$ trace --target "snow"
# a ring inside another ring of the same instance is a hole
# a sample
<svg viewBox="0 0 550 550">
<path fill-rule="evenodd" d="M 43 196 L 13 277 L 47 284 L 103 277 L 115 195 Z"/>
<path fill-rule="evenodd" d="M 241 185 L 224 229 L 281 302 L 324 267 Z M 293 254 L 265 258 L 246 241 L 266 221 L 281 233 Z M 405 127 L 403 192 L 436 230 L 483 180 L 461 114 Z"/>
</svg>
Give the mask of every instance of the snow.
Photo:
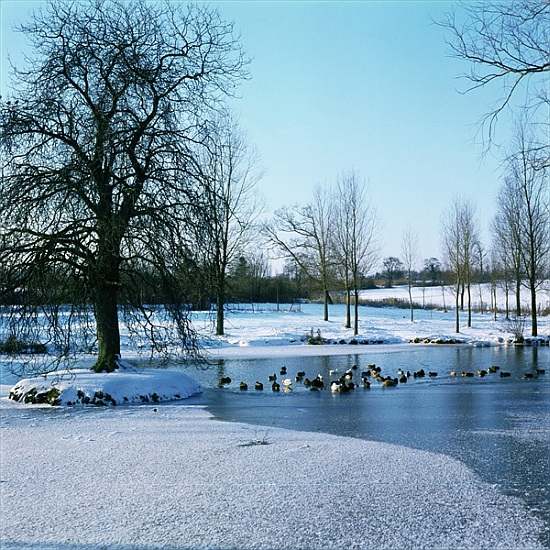
<svg viewBox="0 0 550 550">
<path fill-rule="evenodd" d="M 437 340 L 457 339 L 472 345 L 501 345 L 511 342 L 514 337 L 509 324 L 500 313 L 496 322 L 491 313 L 473 313 L 471 328 L 466 327 L 466 312 L 461 313 L 461 327 L 459 335 L 455 333 L 455 312 L 438 310 L 415 310 L 415 321 L 411 324 L 408 309 L 382 308 L 363 306 L 359 308 L 360 319 L 358 336 L 354 337 L 353 330 L 344 328 L 345 307 L 339 303 L 330 307 L 330 321 L 322 321 L 322 304 L 304 304 L 299 312 L 227 312 L 226 333 L 223 337 L 214 336 L 212 325 L 202 324 L 198 318 L 194 322 L 210 355 L 217 357 L 243 357 L 266 356 L 273 354 L 316 355 L 350 353 L 367 353 L 378 344 L 407 344 L 415 338 Z M 313 331 L 314 336 L 318 332 L 331 343 L 327 346 L 307 345 L 304 338 Z M 539 334 L 547 339 L 550 334 L 550 317 L 539 317 Z M 525 335 L 529 335 L 529 319 L 525 325 Z M 347 345 L 355 339 L 359 345 Z M 341 341 L 348 343 L 342 346 Z"/>
<path fill-rule="evenodd" d="M 452 308 L 455 303 L 455 286 L 435 286 L 433 287 L 411 287 L 412 301 L 420 305 Z M 409 298 L 407 286 L 396 286 L 392 288 L 379 288 L 360 291 L 360 298 L 366 300 L 381 300 L 392 298 L 403 300 L 408 303 Z M 473 284 L 471 288 L 472 306 L 478 310 L 483 303 L 483 308 L 488 309 L 491 303 L 491 284 L 486 282 L 481 284 Z M 550 308 L 550 281 L 544 281 L 537 293 L 537 304 L 539 309 Z M 497 306 L 501 311 L 505 309 L 506 294 L 503 288 L 498 284 L 497 289 Z M 522 285 L 520 295 L 522 307 L 530 308 L 530 293 L 526 287 Z M 509 291 L 509 307 L 512 312 L 515 307 L 515 294 L 512 285 Z M 467 296 L 465 292 L 465 308 L 466 306 Z"/>
<path fill-rule="evenodd" d="M 42 402 L 42 404 L 59 405 L 95 404 L 102 405 L 130 404 L 148 402 L 161 402 L 187 398 L 200 393 L 201 388 L 194 380 L 181 371 L 165 369 L 136 369 L 123 365 L 117 371 L 110 373 L 96 373 L 89 370 L 79 369 L 56 371 L 49 374 L 20 380 L 10 391 L 11 398 L 24 403 Z"/>
<path fill-rule="evenodd" d="M 149 548 L 236 548 L 275 549 L 360 548 L 541 548 L 537 538 L 543 527 L 516 498 L 501 495 L 495 487 L 484 483 L 461 463 L 446 456 L 393 445 L 328 435 L 218 422 L 199 407 L 174 405 L 126 407 L 59 414 L 54 408 L 33 416 L 33 421 L 6 412 L 7 401 L 1 400 L 1 467 L 0 500 L 4 505 L 0 530 L 3 549 Z"/>
</svg>

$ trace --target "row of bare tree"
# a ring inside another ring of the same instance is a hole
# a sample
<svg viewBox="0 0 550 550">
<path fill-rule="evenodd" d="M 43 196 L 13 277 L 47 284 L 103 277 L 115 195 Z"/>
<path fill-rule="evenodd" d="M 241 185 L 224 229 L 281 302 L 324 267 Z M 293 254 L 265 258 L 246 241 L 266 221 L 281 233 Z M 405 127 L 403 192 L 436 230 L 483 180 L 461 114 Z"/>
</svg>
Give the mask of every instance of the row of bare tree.
<svg viewBox="0 0 550 550">
<path fill-rule="evenodd" d="M 537 317 L 537 290 L 548 275 L 550 248 L 550 193 L 547 170 L 550 166 L 550 134 L 548 73 L 550 69 L 550 43 L 548 33 L 550 26 L 550 4 L 545 0 L 511 0 L 507 2 L 494 1 L 478 2 L 463 6 L 460 15 L 452 12 L 441 25 L 448 31 L 448 43 L 453 55 L 469 65 L 469 72 L 463 75 L 468 83 L 466 92 L 497 86 L 500 96 L 483 117 L 482 127 L 486 150 L 493 145 L 499 118 L 506 113 L 519 118 L 511 151 L 505 158 L 505 176 L 497 201 L 497 214 L 492 225 L 493 238 L 491 255 L 492 271 L 498 274 L 505 290 L 507 317 L 509 289 L 514 286 L 516 317 L 521 315 L 521 288 L 524 283 L 530 294 L 531 331 L 534 336 L 538 335 Z M 470 297 L 471 263 L 475 250 L 481 251 L 472 204 L 458 199 L 451 207 L 444 225 L 444 241 L 448 259 L 456 276 L 457 306 L 460 286 L 462 294 L 465 286 Z M 468 325 L 471 325 L 471 310 L 469 306 Z M 455 330 L 459 330 L 458 311 Z"/>
<path fill-rule="evenodd" d="M 304 206 L 296 206 L 283 208 L 276 211 L 272 221 L 264 225 L 264 232 L 270 245 L 276 250 L 279 256 L 293 261 L 312 279 L 318 281 L 323 294 L 324 310 L 323 320 L 329 321 L 329 310 L 331 283 L 338 278 L 342 283 L 346 298 L 346 327 L 351 329 L 351 306 L 354 305 L 353 328 L 356 335 L 359 330 L 359 302 L 360 276 L 372 268 L 377 256 L 375 225 L 376 221 L 375 211 L 369 199 L 364 181 L 356 172 L 350 172 L 339 177 L 336 183 L 331 187 L 316 187 L 311 202 Z"/>
<path fill-rule="evenodd" d="M 494 290 L 497 283 L 502 285 L 506 298 L 506 315 L 509 315 L 508 295 L 513 287 L 515 296 L 515 314 L 518 318 L 522 314 L 521 299 L 522 286 L 527 288 L 530 300 L 531 332 L 533 336 L 538 336 L 537 311 L 537 292 L 550 275 L 550 188 L 546 169 L 541 162 L 539 152 L 526 137 L 526 128 L 520 127 L 516 140 L 517 151 L 506 158 L 505 177 L 497 198 L 497 212 L 491 227 L 492 240 L 489 257 L 486 261 L 486 270 L 490 272 Z M 461 198 L 456 198 L 444 216 L 443 229 L 444 248 L 448 264 L 455 277 L 456 332 L 460 330 L 459 310 L 463 308 L 464 290 L 467 295 L 468 316 L 467 326 L 472 327 L 472 276 L 474 269 L 483 271 L 483 262 L 487 254 L 483 249 L 480 239 L 479 225 L 472 202 Z"/>
</svg>

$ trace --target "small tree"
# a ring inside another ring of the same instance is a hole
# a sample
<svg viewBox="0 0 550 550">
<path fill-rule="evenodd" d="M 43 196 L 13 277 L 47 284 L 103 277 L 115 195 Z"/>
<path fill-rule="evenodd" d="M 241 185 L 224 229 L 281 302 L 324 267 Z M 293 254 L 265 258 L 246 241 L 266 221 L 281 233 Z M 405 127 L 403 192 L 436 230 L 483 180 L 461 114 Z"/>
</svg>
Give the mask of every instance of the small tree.
<svg viewBox="0 0 550 550">
<path fill-rule="evenodd" d="M 418 240 L 416 234 L 411 229 L 407 229 L 403 235 L 402 240 L 401 251 L 407 282 L 409 299 L 410 315 L 410 321 L 414 323 L 414 312 L 412 296 L 412 289 L 414 269 L 417 261 L 417 257 L 416 244 Z"/>
<path fill-rule="evenodd" d="M 293 260 L 312 279 L 318 282 L 322 289 L 324 309 L 323 316 L 324 321 L 329 321 L 329 305 L 331 301 L 329 287 L 334 267 L 332 253 L 331 233 L 333 228 L 333 221 L 334 209 L 332 199 L 328 189 L 321 187 L 316 187 L 312 201 L 307 205 L 282 208 L 276 211 L 271 223 L 265 225 L 263 231 L 268 241 L 284 258 Z"/>
<path fill-rule="evenodd" d="M 204 152 L 202 166 L 204 197 L 206 204 L 204 214 L 207 233 L 206 246 L 216 300 L 216 335 L 224 335 L 224 311 L 226 300 L 228 267 L 244 250 L 250 240 L 259 209 L 259 204 L 256 198 L 256 187 L 258 175 L 255 169 L 255 155 L 246 143 L 243 134 L 230 116 L 226 114 L 218 119 L 209 132 L 209 145 Z"/>
</svg>

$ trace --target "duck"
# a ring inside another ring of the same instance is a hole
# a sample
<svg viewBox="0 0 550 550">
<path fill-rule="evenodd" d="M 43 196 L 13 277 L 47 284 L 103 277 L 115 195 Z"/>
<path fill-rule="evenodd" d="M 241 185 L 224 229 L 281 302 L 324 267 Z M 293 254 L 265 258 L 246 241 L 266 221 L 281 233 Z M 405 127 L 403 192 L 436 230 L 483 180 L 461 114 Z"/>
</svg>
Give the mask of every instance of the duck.
<svg viewBox="0 0 550 550">
<path fill-rule="evenodd" d="M 219 381 L 219 385 L 220 387 L 231 383 L 231 378 L 229 377 L 221 377 Z"/>
<path fill-rule="evenodd" d="M 500 371 L 500 377 L 502 378 L 507 377 L 511 377 L 511 373 L 506 371 Z"/>
<path fill-rule="evenodd" d="M 268 380 L 271 382 L 275 382 L 277 379 L 277 375 L 274 373 L 268 376 Z"/>
<path fill-rule="evenodd" d="M 372 369 L 376 369 L 376 364 L 372 363 L 374 364 L 369 364 L 368 363 L 367 368 Z"/>
<path fill-rule="evenodd" d="M 523 378 L 526 379 L 532 379 L 534 378 L 534 374 L 529 372 L 525 372 L 527 373 L 524 373 Z"/>
<path fill-rule="evenodd" d="M 361 379 L 363 379 L 363 380 L 371 376 L 371 375 L 370 371 L 362 371 L 361 374 Z"/>
<path fill-rule="evenodd" d="M 404 375 L 405 374 L 403 370 L 400 367 L 397 371 L 397 376 L 400 377 Z"/>
<path fill-rule="evenodd" d="M 304 386 L 306 387 L 310 387 L 311 385 L 311 380 L 309 378 L 305 378 L 303 382 Z"/>
<path fill-rule="evenodd" d="M 489 367 L 489 373 L 496 373 L 499 369 L 500 371 L 500 367 L 496 366 L 492 365 L 494 366 Z"/>
<path fill-rule="evenodd" d="M 537 368 L 536 371 L 537 374 L 540 375 L 544 375 L 545 373 L 545 369 L 539 368 Z"/>
<path fill-rule="evenodd" d="M 342 388 L 342 383 L 341 385 L 340 381 L 332 381 L 330 387 L 331 392 L 336 393 L 340 392 Z"/>
<path fill-rule="evenodd" d="M 287 369 L 284 365 L 280 370 L 280 375 L 286 375 L 287 373 Z"/>
<path fill-rule="evenodd" d="M 477 373 L 479 377 L 485 377 L 487 375 L 487 371 L 485 370 L 478 370 Z"/>
<path fill-rule="evenodd" d="M 298 383 L 303 381 L 303 376 L 301 376 L 298 374 L 296 374 L 295 378 L 295 382 Z"/>
<path fill-rule="evenodd" d="M 296 377 L 297 376 L 301 378 L 305 377 L 305 371 L 299 371 L 296 373 Z"/>
<path fill-rule="evenodd" d="M 366 379 L 363 379 L 363 388 L 366 389 L 370 389 L 371 385 L 368 379 L 364 378 Z"/>
<path fill-rule="evenodd" d="M 256 381 L 255 386 L 255 390 L 260 391 L 262 391 L 264 388 L 263 383 L 258 381 Z"/>
<path fill-rule="evenodd" d="M 473 377 L 475 373 L 467 371 L 462 371 L 461 374 L 462 377 Z"/>
<path fill-rule="evenodd" d="M 353 364 L 355 365 L 352 365 L 351 369 L 353 370 L 357 370 L 358 368 L 357 364 Z"/>
<path fill-rule="evenodd" d="M 424 369 L 420 369 L 419 371 L 415 371 L 413 374 L 413 377 L 416 378 L 421 378 L 425 376 L 425 372 Z"/>
<path fill-rule="evenodd" d="M 274 392 L 278 392 L 280 391 L 280 387 L 279 383 L 275 382 L 273 382 L 272 385 L 272 391 Z"/>
<path fill-rule="evenodd" d="M 315 378 L 311 381 L 311 385 L 312 389 L 324 389 L 325 385 L 321 374 L 318 374 L 316 378 Z"/>
<path fill-rule="evenodd" d="M 428 374 L 429 377 L 433 378 L 438 376 L 438 373 L 434 371 L 430 371 Z"/>
<path fill-rule="evenodd" d="M 290 389 L 292 385 L 292 381 L 290 378 L 286 378 L 282 380 L 282 384 L 285 388 Z"/>
<path fill-rule="evenodd" d="M 396 387 L 398 382 L 398 380 L 396 379 L 386 378 L 383 383 L 383 387 Z"/>
<path fill-rule="evenodd" d="M 408 379 L 407 380 L 406 374 L 405 376 L 404 374 L 399 377 L 399 383 L 407 383 Z"/>
<path fill-rule="evenodd" d="M 453 370 L 451 370 L 449 374 L 452 377 L 456 377 L 457 375 L 457 371 Z"/>
<path fill-rule="evenodd" d="M 411 375 L 410 371 L 407 371 L 406 374 L 407 378 L 410 378 L 411 376 Z"/>
<path fill-rule="evenodd" d="M 241 381 L 239 386 L 241 391 L 245 391 L 248 390 L 248 386 L 245 382 Z"/>
</svg>

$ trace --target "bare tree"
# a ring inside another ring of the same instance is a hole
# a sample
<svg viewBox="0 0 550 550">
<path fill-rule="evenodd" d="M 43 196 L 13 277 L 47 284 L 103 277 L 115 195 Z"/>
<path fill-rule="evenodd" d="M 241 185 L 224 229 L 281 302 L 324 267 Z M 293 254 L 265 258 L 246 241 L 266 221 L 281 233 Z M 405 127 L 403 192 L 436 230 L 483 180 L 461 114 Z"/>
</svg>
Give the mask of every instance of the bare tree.
<svg viewBox="0 0 550 550">
<path fill-rule="evenodd" d="M 74 326 L 91 326 L 83 316 L 93 307 L 98 346 L 97 371 L 113 371 L 120 355 L 119 304 L 139 316 L 157 346 L 170 345 L 165 335 L 153 336 L 163 323 L 154 324 L 154 316 L 145 308 L 134 283 L 146 265 L 166 289 L 167 308 L 184 348 L 192 344 L 190 328 L 181 305 L 186 300 L 171 295 L 178 285 L 173 272 L 193 240 L 189 230 L 198 225 L 203 205 L 199 185 L 201 174 L 197 151 L 204 142 L 204 120 L 245 74 L 243 55 L 232 27 L 210 8 L 156 3 L 91 0 L 85 2 L 53 3 L 44 11 L 36 12 L 31 23 L 21 28 L 35 48 L 26 68 L 13 73 L 13 96 L 0 104 L 1 141 L 4 162 L 0 190 L 0 218 L 3 224 L 0 245 L 0 262 L 9 267 L 11 283 L 27 290 L 41 288 L 41 271 L 64 276 L 75 283 L 74 303 L 84 307 L 65 315 L 64 323 L 57 323 L 55 313 L 49 318 L 66 337 L 60 351 L 66 354 L 75 335 Z M 51 303 L 41 295 L 39 302 L 28 291 L 30 312 L 34 317 L 40 304 Z"/>
<path fill-rule="evenodd" d="M 474 208 L 471 202 L 463 200 L 460 203 L 460 217 L 462 237 L 461 239 L 462 247 L 462 253 L 461 253 L 463 264 L 462 270 L 464 275 L 463 280 L 467 293 L 468 303 L 467 327 L 472 327 L 472 298 L 471 294 L 472 274 L 474 263 L 476 245 L 479 241 L 477 226 L 475 216 Z"/>
<path fill-rule="evenodd" d="M 349 268 L 354 297 L 354 335 L 359 334 L 359 294 L 360 274 L 372 268 L 377 256 L 377 252 L 375 244 L 376 230 L 376 216 L 375 211 L 368 199 L 365 182 L 353 171 L 342 176 L 338 183 L 339 195 L 343 203 L 343 207 L 347 212 L 347 219 L 349 235 Z"/>
<path fill-rule="evenodd" d="M 455 332 L 460 332 L 460 311 L 459 299 L 462 285 L 470 288 L 468 283 L 472 275 L 467 273 L 471 265 L 471 253 L 475 234 L 473 226 L 473 209 L 470 203 L 457 197 L 443 217 L 443 242 L 450 269 L 455 274 Z M 471 313 L 469 312 L 469 327 L 471 323 Z"/>
<path fill-rule="evenodd" d="M 418 260 L 416 244 L 418 241 L 417 235 L 409 228 L 404 233 L 402 238 L 401 251 L 405 272 L 406 273 L 409 299 L 410 315 L 410 321 L 414 323 L 414 312 L 412 296 L 412 288 L 414 268 Z"/>
<path fill-rule="evenodd" d="M 287 259 L 293 259 L 308 276 L 319 283 L 323 294 L 324 312 L 323 317 L 324 321 L 329 321 L 329 304 L 331 300 L 329 289 L 333 268 L 331 235 L 334 211 L 331 195 L 326 188 L 318 186 L 315 190 L 311 203 L 305 206 L 288 207 L 277 210 L 271 223 L 264 225 L 264 232 L 269 243 Z"/>
<path fill-rule="evenodd" d="M 513 97 L 520 92 L 527 97 L 527 107 L 534 111 L 541 103 L 547 106 L 549 101 L 548 74 L 550 70 L 550 3 L 546 0 L 511 0 L 506 2 L 498 1 L 479 1 L 469 4 L 461 4 L 461 13 L 449 15 L 442 25 L 448 29 L 450 35 L 448 43 L 455 56 L 471 64 L 471 71 L 464 76 L 470 83 L 467 92 L 494 84 L 502 86 L 503 94 L 483 119 L 488 126 L 488 137 L 490 143 L 499 114 L 511 103 Z M 547 140 L 536 147 L 545 154 L 538 157 L 548 164 L 550 145 Z M 543 115 L 547 125 L 547 113 Z"/>
<path fill-rule="evenodd" d="M 351 309 L 352 275 L 351 263 L 352 255 L 352 217 L 351 206 L 347 189 L 341 177 L 336 184 L 334 202 L 335 206 L 334 215 L 334 230 L 332 233 L 332 247 L 335 260 L 336 270 L 343 281 L 345 296 L 346 315 L 345 320 L 345 328 L 351 328 Z"/>
<path fill-rule="evenodd" d="M 515 308 L 516 316 L 521 316 L 521 291 L 523 275 L 521 226 L 522 226 L 521 218 L 522 214 L 520 206 L 521 198 L 517 190 L 515 182 L 508 176 L 504 181 L 497 198 L 497 212 L 493 224 L 493 230 L 495 237 L 495 246 L 499 251 L 500 258 L 506 272 L 513 272 L 515 291 Z"/>
<path fill-rule="evenodd" d="M 257 200 L 256 187 L 259 175 L 256 169 L 256 156 L 247 144 L 241 130 L 228 114 L 219 118 L 210 133 L 210 143 L 204 153 L 202 165 L 204 195 L 207 205 L 205 212 L 206 226 L 208 234 L 206 246 L 216 300 L 216 335 L 224 335 L 224 311 L 226 300 L 228 266 L 241 254 L 250 241 L 255 222 L 259 213 L 259 204 Z"/>
<path fill-rule="evenodd" d="M 519 211 L 519 228 L 521 245 L 520 250 L 523 268 L 527 278 L 527 284 L 530 293 L 531 331 L 533 336 L 538 336 L 537 311 L 537 290 L 544 280 L 550 256 L 550 218 L 549 214 L 550 192 L 546 171 L 540 168 L 539 154 L 530 141 L 524 126 L 518 125 L 515 144 L 516 152 L 508 158 L 509 184 L 508 192 L 512 195 L 512 201 L 517 207 Z"/>
</svg>

